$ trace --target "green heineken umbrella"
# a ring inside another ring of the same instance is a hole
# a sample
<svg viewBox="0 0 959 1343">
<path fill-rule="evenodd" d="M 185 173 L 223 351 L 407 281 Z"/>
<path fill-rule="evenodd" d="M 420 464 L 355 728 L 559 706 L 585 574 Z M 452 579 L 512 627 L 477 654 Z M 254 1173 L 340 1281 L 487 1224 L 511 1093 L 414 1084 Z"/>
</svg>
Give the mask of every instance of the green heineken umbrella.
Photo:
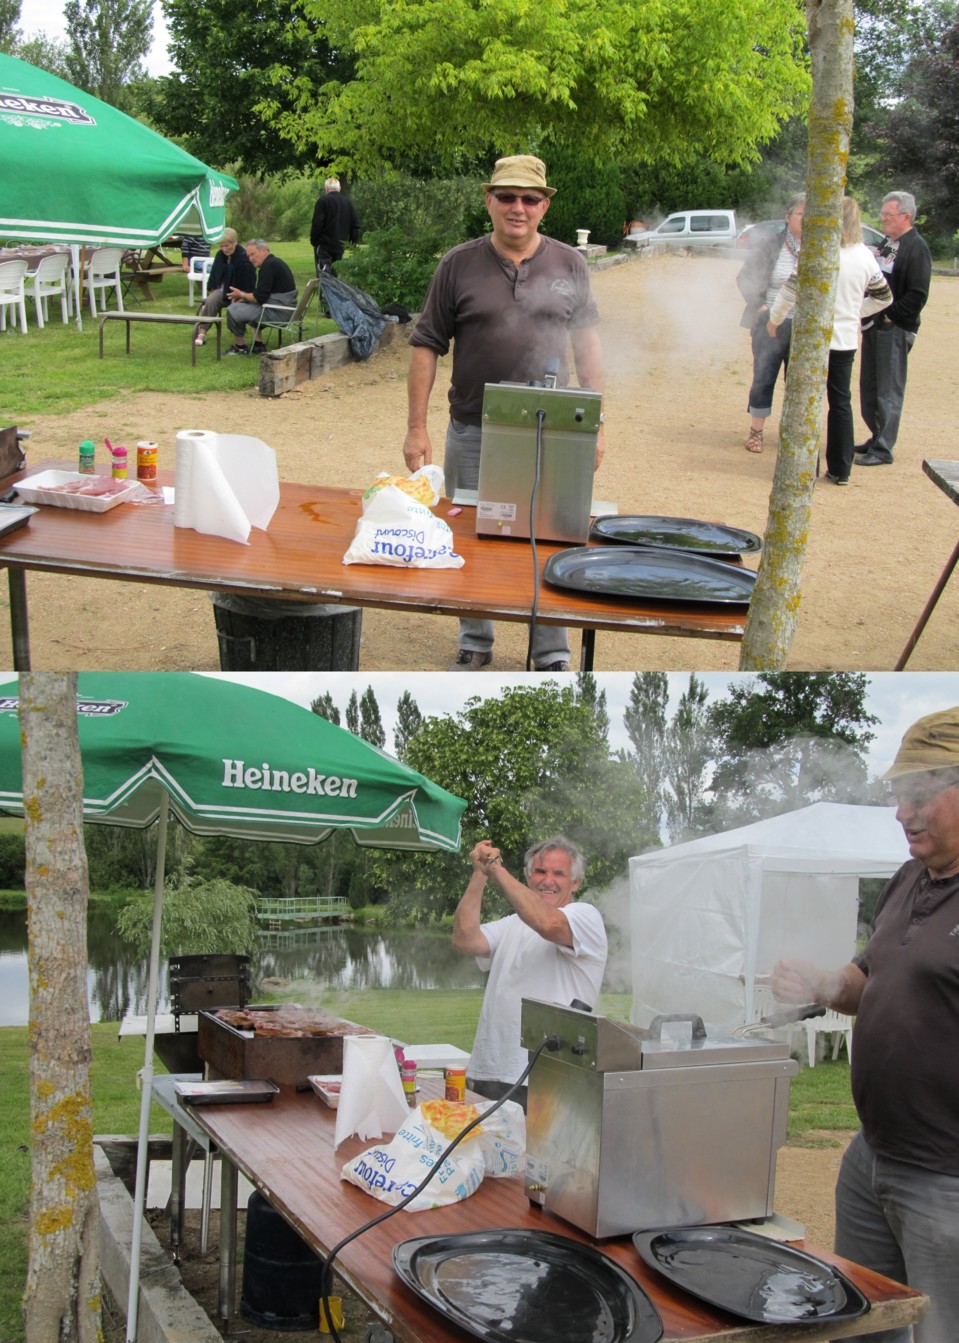
<svg viewBox="0 0 959 1343">
<path fill-rule="evenodd" d="M 80 673 L 78 679 L 78 731 L 84 778 L 83 809 L 85 821 L 143 828 L 158 823 L 156 872 L 130 1284 L 127 1318 L 128 1339 L 136 1338 L 140 1252 L 145 1194 L 167 822 L 171 812 L 191 832 L 276 841 L 321 842 L 335 829 L 349 829 L 357 843 L 378 847 L 455 851 L 460 845 L 460 819 L 467 804 L 373 746 L 306 709 L 254 687 L 188 673 Z M 0 813 L 24 814 L 17 682 L 0 685 Z"/>
<path fill-rule="evenodd" d="M 225 197 L 239 185 L 232 177 L 216 171 L 138 121 L 55 76 L 11 56 L 0 54 L 0 238 L 143 248 L 160 244 L 179 229 L 201 234 L 209 241 L 219 240 L 225 223 Z"/>
</svg>

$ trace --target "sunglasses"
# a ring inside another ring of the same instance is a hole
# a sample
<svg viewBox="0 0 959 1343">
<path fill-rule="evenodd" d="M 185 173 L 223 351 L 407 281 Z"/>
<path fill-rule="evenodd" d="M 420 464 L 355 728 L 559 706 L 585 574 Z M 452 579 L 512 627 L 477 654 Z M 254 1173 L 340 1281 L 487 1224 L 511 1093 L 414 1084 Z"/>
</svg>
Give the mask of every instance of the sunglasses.
<svg viewBox="0 0 959 1343">
<path fill-rule="evenodd" d="M 513 205 L 518 201 L 528 208 L 533 208 L 542 204 L 546 198 L 541 196 L 521 195 L 514 193 L 492 193 L 496 202 L 506 205 Z"/>
<path fill-rule="evenodd" d="M 890 790 L 888 797 L 891 804 L 912 806 L 920 808 L 926 805 L 941 793 L 958 785 L 956 780 L 951 780 L 947 782 L 934 782 L 906 784 Z"/>
</svg>

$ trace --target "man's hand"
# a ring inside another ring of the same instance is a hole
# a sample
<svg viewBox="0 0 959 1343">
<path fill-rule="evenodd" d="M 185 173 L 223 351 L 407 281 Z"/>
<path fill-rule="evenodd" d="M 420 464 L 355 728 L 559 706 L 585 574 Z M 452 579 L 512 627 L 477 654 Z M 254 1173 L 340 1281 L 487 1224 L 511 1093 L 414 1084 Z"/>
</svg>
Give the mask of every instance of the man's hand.
<svg viewBox="0 0 959 1343">
<path fill-rule="evenodd" d="M 486 876 L 492 867 L 502 863 L 502 857 L 499 849 L 492 845 L 491 841 L 483 839 L 477 843 L 470 855 L 474 870 Z"/>
<path fill-rule="evenodd" d="M 424 426 L 409 429 L 404 442 L 403 453 L 408 470 L 412 473 L 422 466 L 433 462 L 432 444 L 427 430 Z"/>
<path fill-rule="evenodd" d="M 779 1002 L 798 1004 L 807 1004 L 819 1001 L 817 994 L 824 978 L 823 972 L 807 961 L 796 959 L 783 959 L 774 966 L 770 979 L 770 985 L 774 998 Z"/>
</svg>

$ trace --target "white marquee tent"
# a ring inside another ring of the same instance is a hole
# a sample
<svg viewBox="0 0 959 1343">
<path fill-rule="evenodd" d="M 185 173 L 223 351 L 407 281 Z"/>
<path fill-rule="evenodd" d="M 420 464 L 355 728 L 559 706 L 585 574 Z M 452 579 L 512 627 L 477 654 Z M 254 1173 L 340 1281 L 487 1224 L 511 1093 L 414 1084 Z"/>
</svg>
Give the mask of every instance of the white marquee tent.
<svg viewBox="0 0 959 1343">
<path fill-rule="evenodd" d="M 633 1024 L 643 1026 L 660 1013 L 696 1013 L 709 1023 L 728 1030 L 754 1019 L 755 976 L 768 972 L 781 956 L 803 957 L 828 970 L 846 963 L 855 952 L 859 877 L 889 877 L 910 855 L 893 808 L 818 803 L 741 828 L 630 858 L 630 891 Z"/>
</svg>

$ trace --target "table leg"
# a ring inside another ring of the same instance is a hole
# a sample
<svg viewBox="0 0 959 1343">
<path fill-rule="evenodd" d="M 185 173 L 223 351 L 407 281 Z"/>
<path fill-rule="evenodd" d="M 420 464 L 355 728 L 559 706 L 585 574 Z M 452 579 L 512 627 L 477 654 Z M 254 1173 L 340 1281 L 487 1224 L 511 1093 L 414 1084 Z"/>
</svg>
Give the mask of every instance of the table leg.
<svg viewBox="0 0 959 1343">
<path fill-rule="evenodd" d="M 238 1185 L 237 1168 L 225 1153 L 221 1153 L 220 1229 L 219 1264 L 219 1311 L 222 1322 L 227 1325 L 232 1317 L 235 1298 L 237 1241 L 237 1195 Z"/>
<path fill-rule="evenodd" d="M 580 670 L 585 672 L 592 671 L 594 663 L 595 643 L 595 628 L 583 628 L 582 633 L 580 664 Z"/>
<path fill-rule="evenodd" d="M 894 669 L 898 671 L 903 670 L 921 635 L 933 611 L 959 560 L 959 543 L 957 543 L 923 611 L 917 624 L 905 646 Z"/>
<path fill-rule="evenodd" d="M 25 570 L 12 567 L 8 568 L 8 583 L 13 661 L 13 670 L 18 671 L 31 671 L 31 666 Z"/>
<path fill-rule="evenodd" d="M 189 1139 L 185 1129 L 180 1124 L 174 1124 L 172 1143 L 170 1208 L 170 1238 L 174 1253 L 174 1263 L 180 1263 L 180 1251 L 183 1241 L 183 1232 L 187 1167 L 189 1163 Z"/>
</svg>

